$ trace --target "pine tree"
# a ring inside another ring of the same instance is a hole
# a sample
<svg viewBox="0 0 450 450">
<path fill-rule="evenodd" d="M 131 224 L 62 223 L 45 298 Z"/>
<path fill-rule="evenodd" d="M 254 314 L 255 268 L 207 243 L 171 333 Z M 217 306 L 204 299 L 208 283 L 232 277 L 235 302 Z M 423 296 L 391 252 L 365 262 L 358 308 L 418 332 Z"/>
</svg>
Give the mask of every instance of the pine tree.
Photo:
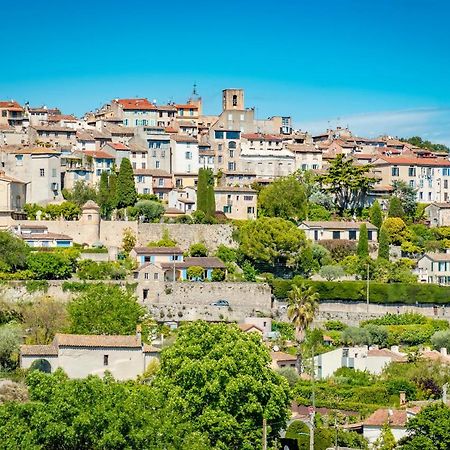
<svg viewBox="0 0 450 450">
<path fill-rule="evenodd" d="M 109 175 L 105 170 L 101 175 L 99 186 L 98 197 L 98 202 L 100 209 L 101 216 L 107 219 L 112 209 L 111 206 L 110 198 L 109 179 Z"/>
<path fill-rule="evenodd" d="M 125 208 L 129 206 L 133 206 L 136 202 L 137 198 L 137 193 L 134 180 L 133 169 L 129 159 L 123 158 L 121 162 L 120 167 L 119 174 L 117 180 L 117 208 Z"/>
<path fill-rule="evenodd" d="M 389 235 L 385 227 L 381 226 L 379 233 L 378 241 L 379 243 L 378 254 L 378 258 L 389 260 Z"/>
<path fill-rule="evenodd" d="M 201 168 L 199 171 L 197 189 L 197 211 L 203 212 L 208 219 L 214 217 L 215 211 L 214 181 L 214 177 L 211 169 L 207 169 Z"/>
<path fill-rule="evenodd" d="M 383 220 L 382 211 L 379 203 L 378 200 L 375 200 L 370 209 L 369 214 L 371 223 L 379 229 L 380 229 Z"/>
<path fill-rule="evenodd" d="M 393 217 L 402 218 L 402 220 L 405 216 L 405 213 L 400 198 L 396 197 L 397 196 L 392 196 L 390 200 L 388 213 L 388 217 Z"/>
<path fill-rule="evenodd" d="M 361 258 L 365 258 L 369 256 L 368 237 L 368 232 L 367 227 L 365 223 L 362 223 L 359 229 L 359 237 L 357 249 L 357 255 Z"/>
</svg>

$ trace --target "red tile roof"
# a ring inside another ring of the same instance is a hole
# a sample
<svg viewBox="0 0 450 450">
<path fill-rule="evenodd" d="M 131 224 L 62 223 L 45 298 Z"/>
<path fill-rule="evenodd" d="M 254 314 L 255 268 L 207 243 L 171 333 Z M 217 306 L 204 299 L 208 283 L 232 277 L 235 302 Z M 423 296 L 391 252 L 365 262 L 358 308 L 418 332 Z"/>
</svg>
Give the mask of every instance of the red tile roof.
<svg viewBox="0 0 450 450">
<path fill-rule="evenodd" d="M 97 150 L 95 151 L 84 151 L 83 153 L 88 156 L 92 156 L 94 158 L 114 159 L 115 159 L 115 157 L 105 151 L 101 150 Z"/>
<path fill-rule="evenodd" d="M 54 344 L 59 347 L 63 346 L 76 347 L 111 347 L 134 348 L 141 347 L 141 340 L 135 335 L 123 336 L 125 335 L 83 335 L 61 334 L 56 334 L 54 340 Z"/>
<path fill-rule="evenodd" d="M 256 133 L 251 133 L 247 134 L 242 134 L 241 138 L 244 138 L 248 140 L 255 140 L 272 141 L 281 142 L 282 140 L 277 136 L 268 134 Z"/>
<path fill-rule="evenodd" d="M 377 165 L 385 163 L 395 165 L 410 165 L 427 166 L 450 167 L 450 161 L 434 158 L 429 158 L 407 157 L 392 157 L 382 156 L 373 163 Z"/>
<path fill-rule="evenodd" d="M 0 101 L 0 108 L 15 111 L 23 111 L 23 109 L 20 105 L 20 104 L 15 101 Z"/>
<path fill-rule="evenodd" d="M 118 99 L 116 102 L 121 105 L 123 110 L 157 110 L 157 107 L 148 101 L 148 99 L 144 98 L 138 98 L 134 99 Z"/>
<path fill-rule="evenodd" d="M 175 106 L 179 109 L 198 109 L 198 106 L 193 104 L 178 104 Z"/>
<path fill-rule="evenodd" d="M 112 147 L 116 150 L 129 150 L 129 149 L 125 144 L 119 143 L 114 143 L 110 142 L 112 143 L 107 144 Z"/>
<path fill-rule="evenodd" d="M 364 421 L 364 426 L 382 426 L 387 423 L 392 427 L 405 427 L 407 420 L 407 410 L 391 410 L 391 415 L 389 409 L 380 409 L 376 411 Z"/>
</svg>

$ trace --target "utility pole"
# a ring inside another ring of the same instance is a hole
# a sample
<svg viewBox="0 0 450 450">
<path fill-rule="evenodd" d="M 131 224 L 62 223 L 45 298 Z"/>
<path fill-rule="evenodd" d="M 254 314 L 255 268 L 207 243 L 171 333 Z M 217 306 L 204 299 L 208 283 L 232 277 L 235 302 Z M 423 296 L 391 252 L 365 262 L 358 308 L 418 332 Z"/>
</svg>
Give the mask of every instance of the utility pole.
<svg viewBox="0 0 450 450">
<path fill-rule="evenodd" d="M 366 292 L 367 309 L 367 313 L 369 313 L 369 270 L 370 266 L 371 265 L 367 264 L 367 278 L 366 283 L 367 281 Z"/>
<path fill-rule="evenodd" d="M 267 450 L 267 422 L 266 418 L 263 418 L 263 422 L 262 437 L 262 450 Z"/>
</svg>

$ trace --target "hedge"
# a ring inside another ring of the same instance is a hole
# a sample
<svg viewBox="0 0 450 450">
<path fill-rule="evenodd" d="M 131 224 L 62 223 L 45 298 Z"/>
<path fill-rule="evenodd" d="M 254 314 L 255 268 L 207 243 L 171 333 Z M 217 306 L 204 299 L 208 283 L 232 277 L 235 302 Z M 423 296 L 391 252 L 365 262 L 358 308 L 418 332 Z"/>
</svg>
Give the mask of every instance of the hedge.
<svg viewBox="0 0 450 450">
<path fill-rule="evenodd" d="M 441 286 L 433 284 L 405 283 L 386 283 L 370 282 L 369 297 L 370 303 L 387 304 L 446 304 L 450 303 L 450 286 Z M 302 280 L 296 277 L 291 280 L 276 279 L 271 282 L 275 298 L 282 300 L 287 298 L 287 294 L 294 282 L 300 281 L 312 286 L 319 294 L 321 301 L 331 301 L 366 302 L 366 281 L 343 281 L 337 282 Z"/>
</svg>

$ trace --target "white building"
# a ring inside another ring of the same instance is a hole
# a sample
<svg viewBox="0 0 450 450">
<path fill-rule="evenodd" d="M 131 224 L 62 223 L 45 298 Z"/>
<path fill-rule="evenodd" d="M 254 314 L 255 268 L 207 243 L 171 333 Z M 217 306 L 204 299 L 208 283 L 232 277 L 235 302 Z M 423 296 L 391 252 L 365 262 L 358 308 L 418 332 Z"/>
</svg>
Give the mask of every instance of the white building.
<svg viewBox="0 0 450 450">
<path fill-rule="evenodd" d="M 399 353 L 386 349 L 369 349 L 366 347 L 343 347 L 315 356 L 314 363 L 316 378 L 320 379 L 327 378 L 334 374 L 339 368 L 346 367 L 368 372 L 375 375 L 379 375 L 383 371 L 384 367 L 394 361 L 399 362 L 406 362 L 406 357 Z"/>
<path fill-rule="evenodd" d="M 300 229 L 304 230 L 307 238 L 313 241 L 332 240 L 350 240 L 359 241 L 359 231 L 362 224 L 366 225 L 368 232 L 368 238 L 369 242 L 377 242 L 377 228 L 368 222 L 356 222 L 334 221 L 304 221 L 299 226 Z"/>
<path fill-rule="evenodd" d="M 171 168 L 170 172 L 176 175 L 193 174 L 198 174 L 199 166 L 199 152 L 197 139 L 188 135 L 170 135 L 171 157 Z"/>
<path fill-rule="evenodd" d="M 144 372 L 150 361 L 158 357 L 159 350 L 149 345 L 142 343 L 140 333 L 131 336 L 83 335 L 57 334 L 51 345 L 22 345 L 20 349 L 20 368 L 30 368 L 37 360 L 42 370 L 49 373 L 53 372 L 58 368 L 62 368 L 70 378 L 82 378 L 92 375 L 104 376 L 105 372 L 110 372 L 117 380 L 133 379 Z"/>
<path fill-rule="evenodd" d="M 418 274 L 418 278 L 420 282 L 444 285 L 450 285 L 450 253 L 427 253 L 418 260 L 416 272 Z"/>
</svg>

